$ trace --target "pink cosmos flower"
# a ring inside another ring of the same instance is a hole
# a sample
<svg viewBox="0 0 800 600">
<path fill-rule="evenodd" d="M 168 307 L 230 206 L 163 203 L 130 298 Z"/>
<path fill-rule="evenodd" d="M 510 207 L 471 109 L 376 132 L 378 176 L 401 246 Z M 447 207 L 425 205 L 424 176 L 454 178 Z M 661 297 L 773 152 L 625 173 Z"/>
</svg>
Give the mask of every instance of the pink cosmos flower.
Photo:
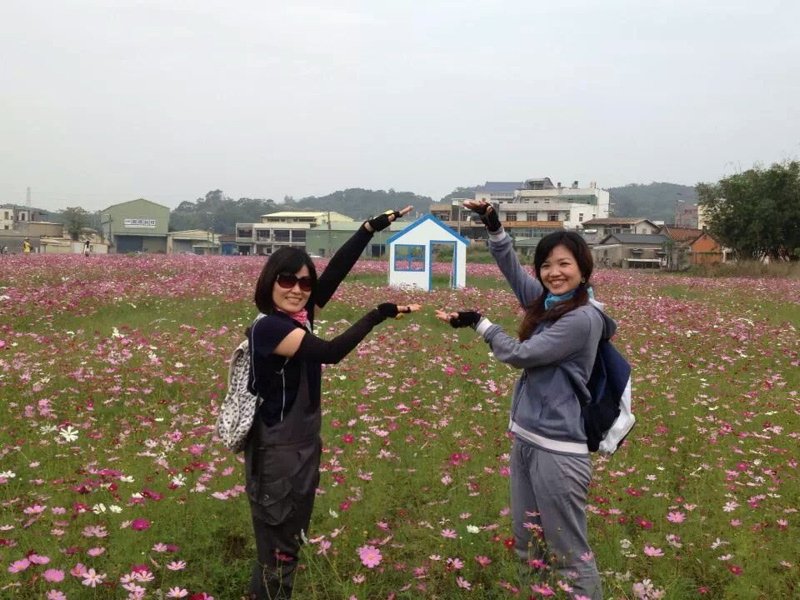
<svg viewBox="0 0 800 600">
<path fill-rule="evenodd" d="M 95 588 L 99 584 L 101 584 L 106 577 L 106 574 L 101 574 L 96 572 L 94 568 L 90 568 L 88 571 L 84 572 L 82 576 L 83 579 L 82 584 L 89 587 Z"/>
<path fill-rule="evenodd" d="M 382 556 L 380 550 L 371 545 L 359 547 L 357 551 L 362 564 L 368 568 L 373 568 L 379 565 L 382 560 Z"/>
<path fill-rule="evenodd" d="M 445 538 L 451 539 L 455 539 L 458 537 L 456 531 L 455 531 L 451 529 L 443 529 L 441 532 L 441 536 Z"/>
<path fill-rule="evenodd" d="M 459 588 L 470 590 L 471 588 L 471 583 L 463 578 L 459 576 L 456 578 L 456 582 Z"/>
<path fill-rule="evenodd" d="M 182 561 L 173 561 L 169 563 L 166 565 L 167 569 L 174 571 L 183 570 L 186 566 L 187 562 L 180 560 Z"/>
<path fill-rule="evenodd" d="M 13 562 L 8 568 L 8 573 L 17 573 L 25 570 L 29 567 L 31 563 L 27 558 L 24 558 Z"/>
<path fill-rule="evenodd" d="M 663 551 L 659 548 L 648 545 L 644 545 L 644 555 L 651 557 L 660 557 L 664 556 Z"/>
<path fill-rule="evenodd" d="M 67 596 L 62 592 L 58 590 L 51 590 L 47 592 L 46 597 L 47 600 L 67 600 Z"/>
<path fill-rule="evenodd" d="M 48 582 L 60 582 L 64 580 L 65 574 L 63 570 L 50 568 L 44 571 L 42 575 L 44 580 Z"/>
<path fill-rule="evenodd" d="M 482 567 L 485 567 L 492 563 L 492 561 L 489 557 L 481 555 L 475 557 L 476 562 Z"/>
<path fill-rule="evenodd" d="M 167 598 L 183 598 L 188 596 L 188 591 L 185 589 L 177 587 L 172 587 L 174 588 L 170 588 L 167 594 Z"/>
<path fill-rule="evenodd" d="M 328 550 L 331 546 L 332 545 L 330 541 L 326 540 L 322 540 L 319 542 L 317 554 L 326 555 Z"/>
<path fill-rule="evenodd" d="M 105 548 L 103 547 L 94 547 L 87 550 L 87 554 L 92 557 L 96 557 L 101 555 L 105 552 Z"/>
<path fill-rule="evenodd" d="M 676 523 L 677 524 L 685 522 L 685 513 L 680 512 L 676 511 L 674 512 L 669 512 L 667 516 L 667 520 L 672 523 Z"/>
<path fill-rule="evenodd" d="M 546 584 L 531 585 L 531 590 L 535 593 L 540 594 L 545 597 L 554 596 L 555 594 L 554 590 Z"/>
<path fill-rule="evenodd" d="M 32 553 L 27 557 L 31 564 L 42 565 L 47 564 L 51 561 L 49 557 Z"/>
</svg>

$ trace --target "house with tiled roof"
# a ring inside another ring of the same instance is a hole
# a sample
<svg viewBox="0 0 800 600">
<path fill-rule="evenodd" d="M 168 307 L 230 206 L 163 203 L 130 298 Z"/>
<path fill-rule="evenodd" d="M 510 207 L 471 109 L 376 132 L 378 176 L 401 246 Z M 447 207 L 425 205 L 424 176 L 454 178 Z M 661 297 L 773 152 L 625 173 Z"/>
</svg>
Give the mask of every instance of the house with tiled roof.
<svg viewBox="0 0 800 600">
<path fill-rule="evenodd" d="M 647 219 L 640 217 L 603 217 L 601 218 L 596 218 L 583 222 L 583 229 L 589 229 L 596 230 L 601 237 L 612 234 L 624 233 L 637 234 L 657 234 L 660 228 L 657 224 Z"/>
<path fill-rule="evenodd" d="M 668 238 L 661 234 L 614 233 L 607 235 L 596 245 L 590 248 L 595 262 L 599 266 L 623 268 L 645 268 L 658 269 L 665 265 L 666 252 L 665 248 Z"/>
</svg>

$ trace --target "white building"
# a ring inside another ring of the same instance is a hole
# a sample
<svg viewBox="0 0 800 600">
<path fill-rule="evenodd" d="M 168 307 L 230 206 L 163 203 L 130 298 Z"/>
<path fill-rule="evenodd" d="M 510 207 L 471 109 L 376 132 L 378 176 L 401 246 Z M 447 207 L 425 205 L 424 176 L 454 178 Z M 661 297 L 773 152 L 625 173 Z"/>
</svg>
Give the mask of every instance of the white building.
<svg viewBox="0 0 800 600">
<path fill-rule="evenodd" d="M 497 207 L 501 221 L 505 223 L 516 223 L 518 228 L 525 228 L 529 222 L 531 229 L 540 228 L 542 223 L 557 224 L 566 229 L 581 229 L 583 222 L 609 216 L 610 193 L 598 187 L 595 182 L 591 182 L 588 188 L 581 188 L 577 180 L 567 187 L 558 182 L 555 186 L 548 177 L 542 179 L 530 179 L 523 182 L 488 182 L 475 193 L 475 199 L 488 201 Z"/>
<path fill-rule="evenodd" d="M 236 223 L 236 244 L 240 254 L 256 254 L 269 255 L 279 248 L 284 246 L 306 248 L 306 240 L 307 232 L 313 228 L 326 228 L 329 224 L 353 222 L 352 218 L 333 211 L 282 211 L 263 215 L 260 223 Z"/>
</svg>

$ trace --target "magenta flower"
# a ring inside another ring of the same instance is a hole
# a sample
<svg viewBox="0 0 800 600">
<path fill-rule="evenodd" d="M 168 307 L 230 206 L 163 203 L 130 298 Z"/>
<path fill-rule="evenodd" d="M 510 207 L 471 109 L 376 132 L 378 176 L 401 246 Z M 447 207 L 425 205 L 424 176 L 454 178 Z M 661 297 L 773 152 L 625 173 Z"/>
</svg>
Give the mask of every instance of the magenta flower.
<svg viewBox="0 0 800 600">
<path fill-rule="evenodd" d="M 382 556 L 380 550 L 371 545 L 363 546 L 357 549 L 362 564 L 368 568 L 373 568 L 379 565 L 382 560 Z"/>
<path fill-rule="evenodd" d="M 130 526 L 132 530 L 139 531 L 143 531 L 149 529 L 151 525 L 150 521 L 146 519 L 141 518 L 137 518 L 132 521 Z"/>
</svg>

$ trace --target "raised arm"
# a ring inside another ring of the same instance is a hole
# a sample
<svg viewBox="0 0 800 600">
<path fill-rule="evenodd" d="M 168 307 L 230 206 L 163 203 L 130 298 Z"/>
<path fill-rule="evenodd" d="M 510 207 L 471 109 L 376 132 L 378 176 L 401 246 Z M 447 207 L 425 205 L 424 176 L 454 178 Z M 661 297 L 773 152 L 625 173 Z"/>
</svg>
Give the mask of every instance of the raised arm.
<svg viewBox="0 0 800 600">
<path fill-rule="evenodd" d="M 318 279 L 313 301 L 318 311 L 325 306 L 368 245 L 374 233 L 385 229 L 395 220 L 407 214 L 414 208 L 410 205 L 400 210 L 389 210 L 366 221 L 362 225 L 332 257 L 325 270 Z"/>
<path fill-rule="evenodd" d="M 521 265 L 514 249 L 511 237 L 505 231 L 492 205 L 484 201 L 467 201 L 463 202 L 464 207 L 477 213 L 486 226 L 489 237 L 489 248 L 495 261 L 521 305 L 526 308 L 539 296 L 543 293 L 543 285 L 525 269 Z"/>
</svg>

